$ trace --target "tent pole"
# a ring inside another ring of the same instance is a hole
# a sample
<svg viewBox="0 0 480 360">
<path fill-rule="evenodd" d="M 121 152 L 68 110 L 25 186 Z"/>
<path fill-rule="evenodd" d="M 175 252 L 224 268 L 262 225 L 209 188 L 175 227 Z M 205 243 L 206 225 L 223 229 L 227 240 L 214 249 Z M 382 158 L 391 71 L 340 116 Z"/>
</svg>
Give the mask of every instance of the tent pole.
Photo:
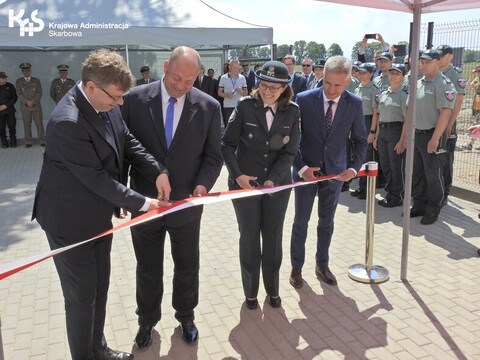
<svg viewBox="0 0 480 360">
<path fill-rule="evenodd" d="M 413 163 L 415 130 L 415 115 L 417 99 L 416 98 L 417 89 L 419 53 L 419 39 L 421 20 L 421 4 L 419 0 L 416 0 L 412 7 L 413 14 L 412 39 L 410 55 L 410 67 L 411 69 L 409 81 L 410 92 L 407 116 L 407 143 L 406 156 L 405 179 L 405 194 L 403 208 L 403 232 L 402 243 L 401 270 L 400 281 L 407 281 L 408 247 L 410 231 L 410 210 L 412 183 Z"/>
</svg>

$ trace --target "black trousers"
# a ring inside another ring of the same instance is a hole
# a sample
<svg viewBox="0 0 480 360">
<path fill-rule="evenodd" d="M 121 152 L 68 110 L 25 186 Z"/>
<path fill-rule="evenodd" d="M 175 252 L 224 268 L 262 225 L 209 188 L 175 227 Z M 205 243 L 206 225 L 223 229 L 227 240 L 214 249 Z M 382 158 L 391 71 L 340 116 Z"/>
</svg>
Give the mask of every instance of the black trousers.
<svg viewBox="0 0 480 360">
<path fill-rule="evenodd" d="M 263 280 L 266 293 L 271 296 L 279 296 L 279 272 L 282 260 L 282 238 L 285 213 L 287 208 L 291 190 L 285 190 L 269 195 L 263 195 L 242 199 L 232 200 L 237 219 L 240 235 L 239 248 L 242 282 L 245 296 L 249 298 L 257 298 L 259 286 L 260 268 L 262 269 Z M 262 239 L 260 242 L 260 234 Z"/>
<path fill-rule="evenodd" d="M 150 325 L 155 326 L 161 317 L 161 304 L 164 290 L 163 279 L 164 247 L 166 233 L 168 232 L 171 244 L 171 252 L 174 266 L 172 304 L 176 312 L 175 316 L 179 321 L 194 320 L 194 309 L 198 303 L 199 275 L 199 235 L 201 218 L 198 219 L 179 227 L 170 227 L 166 226 L 163 219 L 154 220 L 131 228 L 132 240 L 137 261 L 136 280 L 137 315 L 139 325 Z"/>
<path fill-rule="evenodd" d="M 87 360 L 94 359 L 93 351 L 102 349 L 107 345 L 103 332 L 105 320 L 107 295 L 109 286 L 110 268 L 110 253 L 112 241 L 112 235 L 108 235 L 60 254 L 53 258 L 60 280 L 65 302 L 67 334 L 72 360 Z M 46 233 L 51 249 L 54 249 L 72 244 L 76 242 L 66 238 L 53 235 Z"/>
<path fill-rule="evenodd" d="M 7 136 L 6 132 L 6 128 L 8 127 L 9 133 L 10 138 L 15 137 L 16 137 L 16 119 L 14 111 L 4 111 L 0 112 L 0 138 L 5 139 Z"/>
<path fill-rule="evenodd" d="M 222 116 L 225 129 L 226 128 L 228 124 L 228 120 L 229 120 L 231 114 L 233 113 L 234 109 L 235 108 L 222 108 Z"/>
<path fill-rule="evenodd" d="M 427 152 L 427 146 L 434 131 L 430 133 L 418 133 L 415 135 L 414 156 L 412 179 L 412 187 L 413 207 L 420 210 L 424 210 L 428 214 L 438 214 L 441 208 L 441 204 L 444 194 L 443 169 L 446 162 L 446 151 L 441 151 L 432 154 Z M 441 137 L 439 150 L 445 149 L 445 142 Z"/>
<path fill-rule="evenodd" d="M 404 166 L 405 152 L 399 155 L 398 155 L 394 149 L 400 139 L 402 131 L 402 125 L 397 127 L 389 128 L 382 128 L 377 141 L 378 154 L 381 167 L 382 167 L 386 182 L 385 188 L 386 192 L 386 198 L 395 201 L 403 201 L 404 189 Z"/>
<path fill-rule="evenodd" d="M 454 156 L 457 139 L 457 137 L 447 139 L 446 145 L 447 155 L 446 154 L 447 159 L 446 163 L 443 168 L 444 184 L 444 195 L 447 196 L 450 194 L 450 189 L 452 185 L 453 181 L 453 168 Z"/>
<path fill-rule="evenodd" d="M 367 149 L 363 162 L 366 163 L 369 161 L 378 161 L 377 151 L 373 148 L 373 143 L 369 143 Z M 364 176 L 359 178 L 359 191 L 366 191 L 367 180 L 367 176 Z M 367 130 L 367 134 L 368 136 L 372 123 L 373 115 L 365 115 L 365 125 Z M 380 172 L 379 171 L 379 176 L 377 177 L 377 181 L 379 181 Z M 380 166 L 378 170 L 380 171 Z"/>
</svg>

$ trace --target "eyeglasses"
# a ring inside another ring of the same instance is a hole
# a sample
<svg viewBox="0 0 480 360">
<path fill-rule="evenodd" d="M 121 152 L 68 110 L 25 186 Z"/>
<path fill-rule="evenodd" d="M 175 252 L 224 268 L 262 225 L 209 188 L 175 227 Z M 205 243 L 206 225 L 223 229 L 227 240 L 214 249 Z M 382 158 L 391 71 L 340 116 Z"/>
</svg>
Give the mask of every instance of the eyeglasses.
<svg viewBox="0 0 480 360">
<path fill-rule="evenodd" d="M 128 91 L 124 94 L 120 96 L 116 97 L 114 97 L 103 88 L 97 85 L 97 87 L 101 90 L 109 97 L 115 102 L 116 102 L 121 99 L 124 95 L 128 94 L 129 91 Z"/>
<path fill-rule="evenodd" d="M 244 67 L 248 67 L 250 65 L 248 64 L 243 64 L 240 66 Z"/>
<path fill-rule="evenodd" d="M 309 64 L 302 64 L 302 67 L 311 67 L 311 65 Z"/>
<path fill-rule="evenodd" d="M 262 82 L 259 83 L 259 88 L 264 91 L 268 89 L 269 90 L 273 93 L 275 93 L 279 91 L 282 87 L 283 86 L 269 86 L 265 84 Z"/>
</svg>

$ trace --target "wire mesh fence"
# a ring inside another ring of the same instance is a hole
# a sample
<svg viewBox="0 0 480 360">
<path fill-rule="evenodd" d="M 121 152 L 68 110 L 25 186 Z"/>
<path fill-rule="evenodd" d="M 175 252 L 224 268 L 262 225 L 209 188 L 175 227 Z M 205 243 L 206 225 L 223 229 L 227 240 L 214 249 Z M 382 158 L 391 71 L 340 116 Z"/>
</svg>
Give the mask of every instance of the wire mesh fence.
<svg viewBox="0 0 480 360">
<path fill-rule="evenodd" d="M 457 131 L 458 137 L 455 151 L 454 174 L 454 185 L 465 188 L 469 188 L 479 191 L 480 189 L 479 180 L 480 160 L 480 141 L 474 142 L 471 137 L 466 135 L 467 128 L 475 124 L 480 124 L 480 116 L 475 117 L 472 112 L 475 93 L 474 89 L 466 90 L 461 110 L 457 118 Z M 473 71 L 480 63 L 480 19 L 474 19 L 457 22 L 447 23 L 434 23 L 432 41 L 433 47 L 445 44 L 450 45 L 454 51 L 453 65 L 462 68 L 466 79 L 468 81 Z M 420 44 L 427 44 L 428 30 L 428 24 L 422 24 L 420 39 Z M 478 76 L 475 72 L 472 76 Z"/>
</svg>

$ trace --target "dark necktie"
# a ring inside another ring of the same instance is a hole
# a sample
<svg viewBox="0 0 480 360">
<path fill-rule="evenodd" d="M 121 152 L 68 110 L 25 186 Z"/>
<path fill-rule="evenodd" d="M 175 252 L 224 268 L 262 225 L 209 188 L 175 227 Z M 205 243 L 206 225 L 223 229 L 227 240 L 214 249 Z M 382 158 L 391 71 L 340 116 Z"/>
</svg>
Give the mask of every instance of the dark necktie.
<svg viewBox="0 0 480 360">
<path fill-rule="evenodd" d="M 105 112 L 99 112 L 100 116 L 105 123 L 109 132 L 112 137 L 114 137 L 113 129 L 111 124 L 110 119 L 107 113 Z"/>
<path fill-rule="evenodd" d="M 166 114 L 165 125 L 165 133 L 167 148 L 167 150 L 170 146 L 173 134 L 173 130 L 174 108 L 174 104 L 176 103 L 177 99 L 173 97 L 169 97 L 169 104 L 167 108 Z"/>
<path fill-rule="evenodd" d="M 325 120 L 326 134 L 328 135 L 332 125 L 332 119 L 333 121 L 332 112 L 332 105 L 336 102 L 332 101 L 328 101 L 329 106 L 325 115 Z"/>
</svg>

